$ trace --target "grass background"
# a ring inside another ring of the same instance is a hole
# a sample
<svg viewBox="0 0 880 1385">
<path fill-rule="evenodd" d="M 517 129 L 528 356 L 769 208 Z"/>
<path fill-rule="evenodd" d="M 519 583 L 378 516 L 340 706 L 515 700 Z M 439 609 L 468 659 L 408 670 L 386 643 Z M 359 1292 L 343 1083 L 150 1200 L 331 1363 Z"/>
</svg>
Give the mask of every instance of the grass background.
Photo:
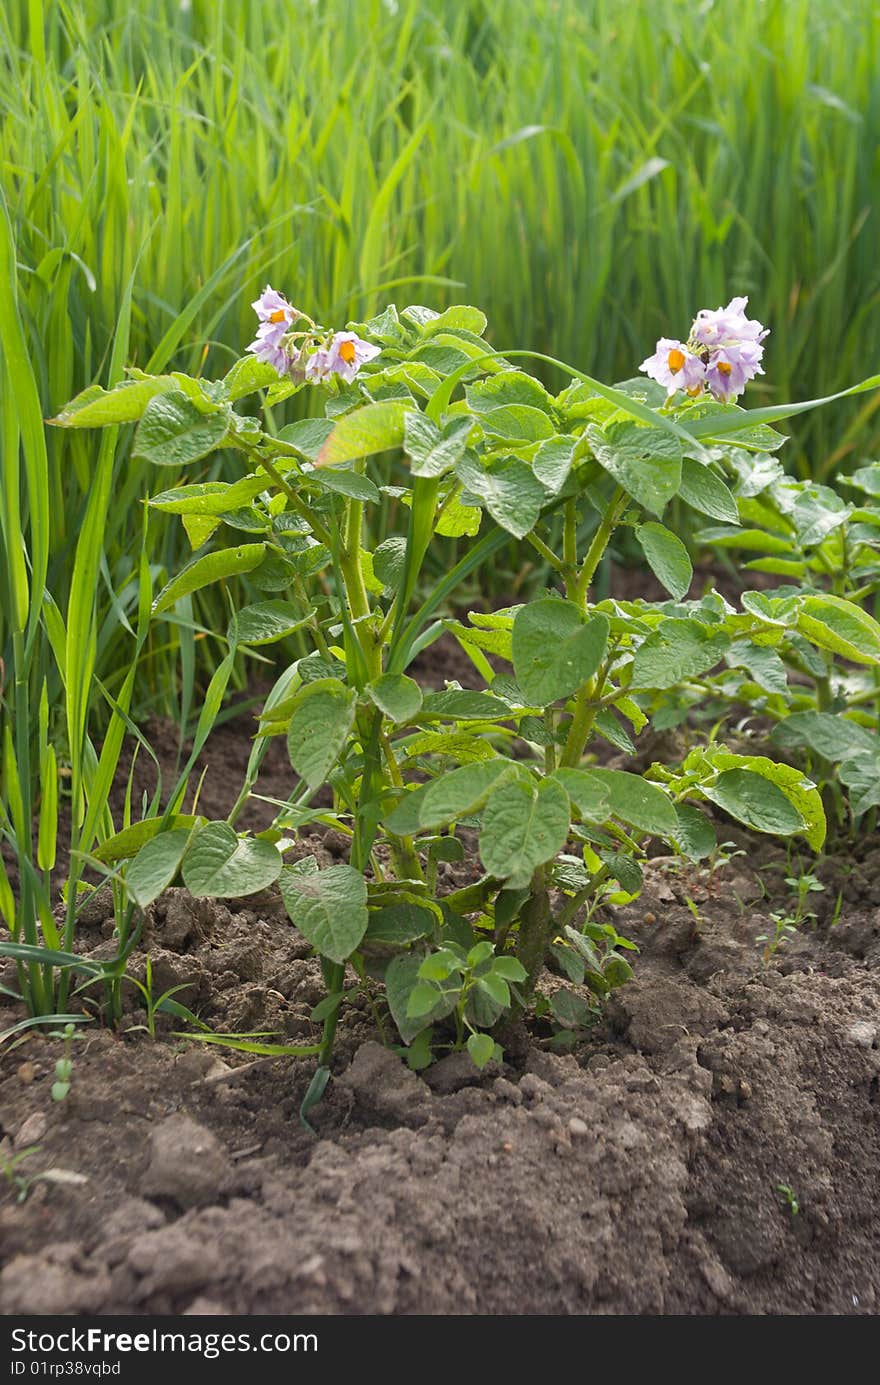
<svg viewBox="0 0 880 1385">
<path fill-rule="evenodd" d="M 877 369 L 880 341 L 880 258 L 877 254 L 880 171 L 880 22 L 871 0 L 746 0 L 739 4 L 679 0 L 251 0 L 7 0 L 0 15 L 0 183 L 8 213 L 29 390 L 45 418 L 91 380 L 107 381 L 113 349 L 138 365 L 222 372 L 252 336 L 250 301 L 268 279 L 327 324 L 361 317 L 386 301 L 475 302 L 489 313 L 493 344 L 545 350 L 609 380 L 630 377 L 659 334 L 684 335 L 695 310 L 747 292 L 754 314 L 771 326 L 764 376 L 749 393 L 753 403 L 826 394 Z M 92 504 L 89 532 L 102 534 L 103 553 L 93 566 L 95 667 L 115 693 L 130 661 L 143 497 L 157 478 L 129 459 L 123 434 L 111 463 L 98 457 L 99 438 L 49 431 L 45 456 L 34 439 L 32 408 L 20 442 L 17 423 L 0 432 L 6 491 L 18 475 L 22 502 L 7 514 L 3 540 L 7 555 L 22 542 L 66 621 L 78 546 Z M 818 412 L 797 427 L 788 459 L 803 474 L 825 476 L 876 446 L 880 395 L 863 402 Z M 146 707 L 177 696 L 163 655 L 181 661 L 190 703 L 196 657 L 214 658 L 200 632 L 164 626 L 150 636 L 139 697 Z M 181 561 L 178 527 L 153 524 L 149 557 L 156 579 Z M 23 385 L 7 372 L 0 384 L 20 411 Z M 199 599 L 191 620 L 209 630 L 215 613 Z M 0 649 L 11 666 L 9 622 L 0 616 Z M 93 514 L 96 473 L 107 492 L 103 512 Z"/>
</svg>

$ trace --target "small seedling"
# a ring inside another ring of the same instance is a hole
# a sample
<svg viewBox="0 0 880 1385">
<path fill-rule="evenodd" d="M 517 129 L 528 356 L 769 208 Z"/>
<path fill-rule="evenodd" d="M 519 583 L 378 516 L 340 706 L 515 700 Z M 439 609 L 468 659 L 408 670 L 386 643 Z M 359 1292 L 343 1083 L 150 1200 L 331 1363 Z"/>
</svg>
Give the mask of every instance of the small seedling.
<svg viewBox="0 0 880 1385">
<path fill-rule="evenodd" d="M 53 1101 L 60 1102 L 66 1099 L 70 1091 L 73 1066 L 71 1055 L 72 1042 L 76 1032 L 74 1024 L 70 1023 L 65 1026 L 60 1035 L 64 1044 L 64 1056 L 55 1062 L 55 1080 L 51 1088 L 51 1096 Z"/>
<path fill-rule="evenodd" d="M 799 1213 L 800 1209 L 800 1204 L 791 1186 L 785 1183 L 780 1183 L 775 1186 L 781 1200 L 789 1212 L 792 1218 L 796 1217 Z"/>
</svg>

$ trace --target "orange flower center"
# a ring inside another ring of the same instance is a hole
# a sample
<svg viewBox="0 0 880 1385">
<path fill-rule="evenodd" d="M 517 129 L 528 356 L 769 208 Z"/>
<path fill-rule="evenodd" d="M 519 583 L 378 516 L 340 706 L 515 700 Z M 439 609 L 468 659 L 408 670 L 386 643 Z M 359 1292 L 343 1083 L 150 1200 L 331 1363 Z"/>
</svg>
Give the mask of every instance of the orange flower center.
<svg viewBox="0 0 880 1385">
<path fill-rule="evenodd" d="M 273 324 L 279 323 L 285 320 L 286 313 L 284 309 L 277 309 L 269 315 L 269 322 Z"/>
<path fill-rule="evenodd" d="M 669 368 L 672 373 L 676 373 L 680 371 L 685 363 L 685 356 L 683 352 L 676 348 L 669 352 L 668 357 L 668 362 Z"/>
<path fill-rule="evenodd" d="M 339 347 L 339 354 L 343 361 L 349 364 L 354 364 L 356 357 L 355 344 L 350 341 L 343 341 Z"/>
<path fill-rule="evenodd" d="M 731 374 L 732 368 L 731 364 L 723 361 L 718 363 L 717 369 L 723 376 L 728 376 Z"/>
</svg>

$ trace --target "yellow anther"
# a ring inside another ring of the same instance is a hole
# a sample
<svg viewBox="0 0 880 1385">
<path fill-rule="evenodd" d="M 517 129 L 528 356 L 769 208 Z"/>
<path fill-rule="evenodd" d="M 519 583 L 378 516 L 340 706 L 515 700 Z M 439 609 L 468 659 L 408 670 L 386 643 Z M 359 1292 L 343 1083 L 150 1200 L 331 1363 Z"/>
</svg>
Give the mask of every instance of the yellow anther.
<svg viewBox="0 0 880 1385">
<path fill-rule="evenodd" d="M 674 374 L 681 370 L 685 363 L 685 356 L 683 352 L 677 348 L 673 348 L 668 355 L 668 363 L 670 371 Z"/>
</svg>

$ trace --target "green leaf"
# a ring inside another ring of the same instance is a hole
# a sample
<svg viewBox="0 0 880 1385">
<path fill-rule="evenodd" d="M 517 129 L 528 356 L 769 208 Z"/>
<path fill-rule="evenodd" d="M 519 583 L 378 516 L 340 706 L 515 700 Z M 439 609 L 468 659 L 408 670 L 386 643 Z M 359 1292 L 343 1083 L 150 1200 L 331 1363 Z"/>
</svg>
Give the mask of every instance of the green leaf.
<svg viewBox="0 0 880 1385">
<path fill-rule="evenodd" d="M 94 428 L 137 421 L 141 417 L 150 401 L 159 394 L 172 390 L 176 383 L 171 375 L 139 380 L 124 380 L 108 391 L 97 385 L 91 385 L 72 400 L 50 422 L 58 426 L 78 428 Z"/>
<path fill-rule="evenodd" d="M 430 936 L 434 933 L 435 917 L 431 909 L 408 902 L 385 906 L 370 912 L 365 938 L 372 942 L 402 946 L 421 938 Z"/>
<path fill-rule="evenodd" d="M 452 429 L 444 436 L 437 424 L 421 412 L 414 411 L 406 414 L 404 434 L 404 451 L 410 459 L 412 475 L 420 477 L 439 478 L 449 472 L 464 455 L 471 424 L 469 419 L 455 420 Z"/>
<path fill-rule="evenodd" d="M 148 503 L 151 508 L 174 514 L 217 517 L 250 504 L 252 500 L 267 488 L 268 479 L 264 474 L 245 477 L 233 483 L 217 482 L 198 483 L 171 489 L 149 499 Z"/>
<path fill-rule="evenodd" d="M 164 825 L 161 817 L 149 818 L 120 831 L 95 848 L 93 854 L 99 860 L 108 864 L 136 856 L 143 846 L 161 833 L 175 829 L 186 829 L 188 833 L 196 825 L 204 825 L 206 821 L 203 817 L 188 815 L 174 815 Z"/>
<path fill-rule="evenodd" d="M 611 423 L 602 428 L 595 424 L 588 425 L 585 436 L 596 458 L 623 489 L 648 510 L 659 516 L 680 487 L 682 471 L 681 445 L 676 437 L 663 429 L 647 427 L 628 421 Z"/>
<path fill-rule="evenodd" d="M 480 422 L 485 434 L 518 444 L 544 441 L 553 438 L 556 432 L 553 421 L 542 410 L 522 405 L 511 405 L 503 407 L 490 409 L 480 415 Z"/>
<path fill-rule="evenodd" d="M 421 327 L 421 335 L 426 338 L 441 332 L 447 332 L 455 330 L 468 332 L 477 337 L 482 337 L 487 325 L 487 318 L 481 310 L 468 305 L 453 305 L 425 323 Z"/>
<path fill-rule="evenodd" d="M 690 805 L 681 805 L 675 804 L 675 811 L 678 822 L 678 828 L 673 839 L 679 851 L 693 861 L 698 861 L 710 855 L 717 845 L 716 833 L 709 819 L 698 809 Z"/>
<path fill-rule="evenodd" d="M 656 690 L 671 688 L 685 679 L 699 676 L 716 665 L 724 655 L 731 642 L 729 636 L 723 632 L 694 620 L 669 618 L 637 648 L 632 667 L 632 687 Z"/>
<path fill-rule="evenodd" d="M 679 493 L 684 501 L 694 509 L 724 523 L 738 525 L 739 517 L 736 501 L 728 486 L 708 467 L 685 457 L 682 462 L 682 473 Z"/>
<path fill-rule="evenodd" d="M 288 751 L 292 766 L 310 788 L 316 789 L 323 783 L 342 751 L 354 723 L 357 694 L 337 679 L 327 677 L 308 684 L 301 694 L 291 716 L 288 732 Z"/>
<path fill-rule="evenodd" d="M 227 409 L 205 414 L 181 390 L 172 390 L 155 396 L 148 404 L 136 431 L 132 456 L 159 465 L 178 467 L 186 466 L 200 459 L 221 445 L 227 434 L 229 426 L 229 414 Z"/>
<path fill-rule="evenodd" d="M 482 500 L 489 513 L 499 526 L 520 539 L 526 536 L 538 521 L 546 496 L 545 490 L 526 463 L 517 458 L 509 458 L 493 465 L 490 469 L 483 469 L 478 462 L 466 456 L 456 467 L 456 474 L 468 493 Z"/>
<path fill-rule="evenodd" d="M 598 614 L 586 619 L 576 605 L 566 600 L 549 598 L 533 602 L 521 608 L 514 619 L 512 637 L 512 652 L 515 675 L 527 704 L 542 708 L 576 691 L 596 673 L 607 646 L 609 623 L 604 615 Z"/>
<path fill-rule="evenodd" d="M 481 1070 L 486 1066 L 493 1056 L 495 1048 L 495 1042 L 489 1034 L 478 1032 L 474 1032 L 469 1035 L 467 1042 L 467 1050 L 475 1066 Z"/>
<path fill-rule="evenodd" d="M 760 592 L 747 591 L 742 593 L 740 600 L 743 608 L 763 623 L 785 628 L 792 626 L 797 622 L 801 601 L 800 596 L 786 597 L 772 597 Z"/>
<path fill-rule="evenodd" d="M 636 527 L 636 535 L 651 569 L 664 588 L 677 600 L 684 598 L 689 590 L 693 576 L 692 565 L 686 547 L 676 535 L 659 523 L 649 522 Z"/>
<path fill-rule="evenodd" d="M 778 763 L 764 756 L 740 756 L 724 750 L 713 752 L 711 757 L 713 765 L 726 773 L 741 769 L 763 777 L 783 794 L 789 801 L 802 820 L 802 827 L 795 830 L 802 831 L 809 845 L 818 852 L 826 837 L 826 820 L 821 796 L 816 786 L 795 767 Z"/>
<path fill-rule="evenodd" d="M 880 624 L 859 606 L 840 597 L 825 594 L 804 597 L 797 623 L 798 629 L 817 645 L 859 664 L 880 664 Z"/>
<path fill-rule="evenodd" d="M 310 472 L 304 472 L 304 477 L 309 480 L 316 480 L 324 489 L 356 500 L 377 503 L 381 502 L 381 495 L 378 489 L 370 479 L 351 470 L 324 467 Z"/>
<path fill-rule="evenodd" d="M 320 450 L 317 460 L 319 467 L 348 462 L 403 445 L 406 413 L 413 411 L 410 404 L 394 400 L 368 404 L 340 418 Z"/>
<path fill-rule="evenodd" d="M 554 858 L 565 844 L 569 832 L 570 810 L 568 794 L 556 780 L 547 778 L 536 785 L 519 780 L 504 784 L 493 791 L 482 813 L 479 847 L 481 860 L 488 873 L 506 881 L 508 889 L 525 888 L 537 867 Z"/>
<path fill-rule="evenodd" d="M 395 723 L 404 723 L 416 717 L 422 706 L 422 693 L 417 683 L 407 675 L 386 673 L 369 684 L 366 690 L 373 703 L 388 717 Z"/>
<path fill-rule="evenodd" d="M 589 775 L 604 789 L 609 802 L 611 814 L 625 824 L 645 832 L 674 841 L 678 822 L 672 802 L 662 788 L 638 775 L 626 771 L 607 769 L 590 769 L 581 771 L 559 770 L 557 775 L 570 791 L 575 802 L 574 790 L 569 788 L 572 774 Z"/>
<path fill-rule="evenodd" d="M 735 641 L 725 656 L 726 661 L 730 667 L 742 667 L 762 689 L 772 695 L 785 695 L 788 687 L 786 667 L 776 650 L 745 640 Z"/>
<path fill-rule="evenodd" d="M 566 988 L 559 988 L 550 999 L 551 1011 L 555 1020 L 567 1030 L 576 1031 L 592 1024 L 595 1020 L 595 1013 L 582 998 Z"/>
<path fill-rule="evenodd" d="M 420 1020 L 423 1024 L 427 1018 L 435 1009 L 441 994 L 438 988 L 427 981 L 418 981 L 410 992 L 407 1007 L 407 1017 L 412 1020 Z"/>
<path fill-rule="evenodd" d="M 125 877 L 126 886 L 135 903 L 144 910 L 172 883 L 182 862 L 190 837 L 190 831 L 184 828 L 162 831 L 144 844 L 130 864 Z"/>
<path fill-rule="evenodd" d="M 492 971 L 506 980 L 515 983 L 523 983 L 527 978 L 526 970 L 516 958 L 509 956 L 501 956 L 493 959 Z"/>
<path fill-rule="evenodd" d="M 294 447 L 311 462 L 316 462 L 322 448 L 333 430 L 333 420 L 309 418 L 300 420 L 281 429 L 278 435 L 279 441 L 287 443 Z"/>
<path fill-rule="evenodd" d="M 536 477 L 550 494 L 554 495 L 559 493 L 568 478 L 573 464 L 574 454 L 578 439 L 571 437 L 557 436 L 542 442 L 533 459 L 532 468 Z"/>
<path fill-rule="evenodd" d="M 605 822 L 611 814 L 610 793 L 608 787 L 602 784 L 591 771 L 572 768 L 560 768 L 551 776 L 562 785 L 578 812 L 586 821 L 598 824 Z"/>
<path fill-rule="evenodd" d="M 492 972 L 490 972 L 478 980 L 478 989 L 483 991 L 499 1009 L 506 1009 L 510 1004 L 510 993 L 508 985 L 503 977 Z"/>
<path fill-rule="evenodd" d="M 294 607 L 283 601 L 268 601 L 246 606 L 237 612 L 230 626 L 229 637 L 231 642 L 251 647 L 255 647 L 274 643 L 288 635 L 305 624 L 313 613 L 313 607 L 304 616 Z"/>
<path fill-rule="evenodd" d="M 517 767 L 501 757 L 462 766 L 433 780 L 427 788 L 419 808 L 419 827 L 425 829 L 433 829 L 478 813 L 485 803 L 489 795 L 500 783 L 517 775 Z M 392 816 L 387 825 L 394 831 Z"/>
<path fill-rule="evenodd" d="M 707 798 L 739 821 L 756 830 L 774 835 L 789 836 L 803 832 L 805 828 L 804 820 L 786 794 L 767 778 L 748 769 L 730 769 L 720 774 L 713 784 L 701 786 L 701 790 Z"/>
<path fill-rule="evenodd" d="M 872 731 L 838 714 L 807 711 L 789 714 L 772 732 L 771 739 L 774 744 L 786 748 L 809 748 L 817 755 L 832 762 L 837 762 L 863 756 L 876 757 L 880 749 L 880 738 Z"/>
<path fill-rule="evenodd" d="M 273 883 L 279 876 L 282 865 L 281 856 L 273 844 L 264 840 L 240 837 L 226 821 L 209 822 L 197 831 L 183 859 L 182 871 L 184 883 L 193 895 L 200 897 L 241 897 L 260 891 Z"/>
<path fill-rule="evenodd" d="M 740 551 L 757 551 L 765 554 L 776 553 L 789 554 L 794 551 L 794 544 L 784 537 L 756 528 L 742 528 L 722 525 L 701 530 L 695 537 L 700 544 L 725 549 L 732 549 Z"/>
<path fill-rule="evenodd" d="M 250 394 L 269 387 L 278 382 L 278 373 L 271 365 L 257 360 L 255 356 L 249 354 L 240 358 L 230 369 L 223 380 L 227 398 L 232 403 Z"/>
<path fill-rule="evenodd" d="M 181 598 L 212 583 L 252 571 L 262 562 L 267 548 L 263 542 L 219 550 L 191 560 L 160 592 L 154 600 L 152 609 L 154 616 L 170 609 Z"/>
<path fill-rule="evenodd" d="M 632 856 L 622 852 L 604 850 L 599 854 L 604 865 L 609 869 L 612 879 L 618 883 L 623 891 L 632 895 L 636 895 L 641 891 L 644 882 L 642 869 L 639 864 Z"/>
<path fill-rule="evenodd" d="M 355 951 L 366 933 L 369 921 L 367 906 L 367 886 L 362 874 L 349 865 L 339 865 L 314 873 L 304 874 L 286 866 L 281 874 L 280 888 L 289 917 L 306 939 L 324 956 L 337 963 L 342 963 Z"/>
<path fill-rule="evenodd" d="M 403 576 L 406 550 L 406 541 L 404 537 L 396 536 L 386 540 L 373 551 L 373 568 L 375 577 L 382 583 L 384 589 L 396 590 Z"/>
<path fill-rule="evenodd" d="M 863 755 L 856 758 L 847 760 L 841 763 L 838 772 L 841 783 L 849 790 L 849 798 L 851 810 L 854 816 L 859 817 L 871 808 L 880 806 L 880 756 L 876 755 L 872 758 Z"/>
<path fill-rule="evenodd" d="M 552 399 L 542 384 L 528 373 L 518 370 L 507 370 L 485 379 L 478 380 L 466 386 L 465 393 L 469 407 L 474 413 L 483 414 L 502 407 L 523 406 L 549 414 L 552 410 Z"/>
<path fill-rule="evenodd" d="M 455 538 L 467 536 L 473 537 L 478 533 L 482 520 L 483 510 L 476 506 L 463 504 L 461 500 L 461 487 L 456 487 L 449 499 L 444 502 L 435 526 L 435 534 L 439 537 L 450 537 Z"/>
<path fill-rule="evenodd" d="M 485 721 L 495 719 L 509 719 L 512 715 L 510 707 L 500 699 L 488 693 L 458 689 L 449 689 L 442 691 L 425 693 L 419 720 L 436 719 L 461 721 L 466 720 Z"/>
<path fill-rule="evenodd" d="M 430 1017 L 411 1018 L 408 1013 L 410 995 L 419 982 L 418 973 L 423 959 L 417 955 L 403 955 L 393 959 L 386 969 L 385 984 L 388 1005 L 403 1042 L 408 1045 L 429 1023 L 443 1018 L 455 1008 L 456 996 L 454 992 L 447 998 L 435 989 L 436 1002 Z"/>
</svg>

